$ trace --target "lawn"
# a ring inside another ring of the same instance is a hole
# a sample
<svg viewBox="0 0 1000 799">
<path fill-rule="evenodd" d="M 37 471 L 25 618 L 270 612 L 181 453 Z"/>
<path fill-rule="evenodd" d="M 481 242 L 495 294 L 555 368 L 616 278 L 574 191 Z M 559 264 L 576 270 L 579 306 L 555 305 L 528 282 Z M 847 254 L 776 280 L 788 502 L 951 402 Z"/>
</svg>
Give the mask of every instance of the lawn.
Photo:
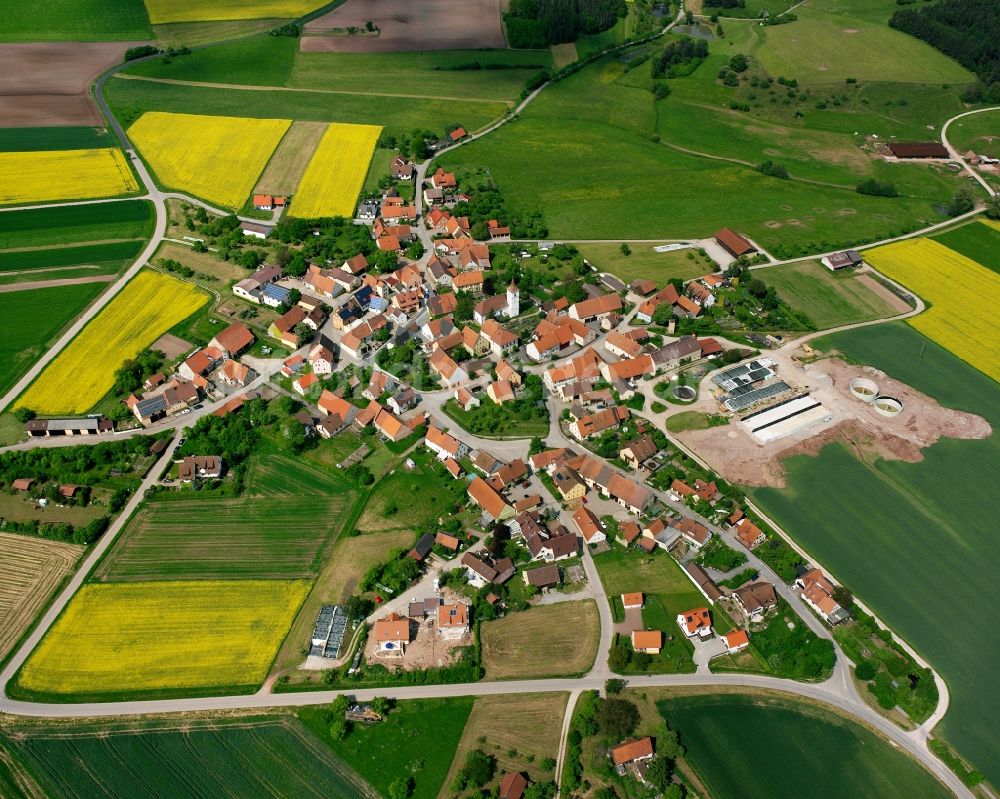
<svg viewBox="0 0 1000 799">
<path fill-rule="evenodd" d="M 947 132 L 949 141 L 961 154 L 971 150 L 980 155 L 985 155 L 992 158 L 1000 158 L 1000 110 L 992 110 L 971 115 L 955 121 L 949 127 Z"/>
<path fill-rule="evenodd" d="M 5 293 L 0 293 L 0 316 L 3 320 L 5 333 L 0 344 L 0 392 L 5 392 L 41 354 L 55 337 L 99 294 L 107 287 L 105 283 L 90 283 Z"/>
<path fill-rule="evenodd" d="M 327 126 L 323 123 L 296 121 L 291 126 L 274 152 L 254 188 L 255 192 L 282 196 L 294 194 L 315 150 L 322 138 Z"/>
<path fill-rule="evenodd" d="M 622 63 L 606 57 L 546 89 L 518 119 L 470 145 L 443 154 L 437 162 L 454 171 L 487 167 L 510 205 L 519 210 L 541 210 L 553 238 L 705 238 L 724 226 L 736 226 L 782 257 L 829 250 L 919 228 L 943 218 L 937 207 L 949 199 L 955 186 L 943 178 L 927 178 L 915 195 L 891 200 L 860 195 L 851 187 L 840 190 L 796 181 L 771 178 L 751 168 L 683 154 L 651 139 L 656 129 L 658 109 L 649 90 L 630 85 Z"/>
<path fill-rule="evenodd" d="M 75 565 L 85 548 L 81 546 L 0 532 L 0 571 L 4 576 L 0 589 L 0 662 L 2 662 L 62 581 Z"/>
<path fill-rule="evenodd" d="M 553 779 L 553 772 L 540 769 L 540 762 L 548 757 L 556 761 L 560 744 L 561 722 L 564 715 L 568 697 L 567 693 L 550 693 L 509 696 L 484 696 L 476 698 L 454 757 L 451 768 L 438 796 L 445 796 L 459 770 L 463 767 L 468 752 L 477 748 L 497 759 L 497 780 L 506 772 L 525 772 L 533 782 L 546 782 Z"/>
<path fill-rule="evenodd" d="M 325 708 L 303 708 L 297 712 L 304 724 L 329 745 L 337 756 L 347 762 L 383 796 L 388 795 L 389 785 L 403 775 L 411 775 L 414 781 L 412 799 L 434 799 L 445 779 L 473 706 L 472 697 L 400 701 L 383 722 L 373 726 L 355 725 L 345 739 L 335 740 L 329 734 L 329 717 Z"/>
<path fill-rule="evenodd" d="M 795 10 L 799 19 L 793 23 L 766 28 L 764 41 L 754 53 L 771 75 L 798 79 L 800 83 L 842 83 L 850 77 L 860 80 L 895 81 L 915 83 L 972 83 L 975 77 L 954 61 L 928 45 L 888 26 L 888 19 L 898 7 L 892 0 L 835 0 L 818 6 L 807 4 Z"/>
<path fill-rule="evenodd" d="M 71 207 L 40 208 L 0 213 L 0 249 L 42 247 L 81 242 L 120 239 L 149 238 L 153 228 L 153 205 L 147 201 L 127 201 L 89 204 Z"/>
<path fill-rule="evenodd" d="M 14 152 L 0 152 L 0 187 L 0 205 L 20 205 L 53 201 L 115 197 L 139 192 L 139 185 L 121 150 L 112 148 Z"/>
<path fill-rule="evenodd" d="M 689 589 L 693 589 L 693 585 L 670 556 L 658 550 L 651 554 L 647 554 L 636 548 L 626 550 L 616 549 L 594 556 L 594 562 L 597 567 L 605 593 L 612 597 L 625 593 L 638 591 L 653 594 L 683 593 Z"/>
<path fill-rule="evenodd" d="M 146 243 L 142 240 L 131 240 L 85 245 L 27 250 L 8 252 L 0 251 L 0 272 L 43 269 L 81 265 L 94 265 L 111 262 L 118 264 L 135 258 Z"/>
<path fill-rule="evenodd" d="M 127 125 L 149 110 L 172 112 L 237 116 L 250 113 L 262 118 L 291 118 L 303 120 L 383 125 L 390 134 L 398 136 L 417 128 L 439 131 L 443 120 L 458 120 L 469 130 L 478 129 L 501 115 L 506 106 L 502 103 L 438 99 L 414 99 L 368 94 L 348 94 L 278 90 L 236 90 L 158 83 L 141 80 L 116 79 L 108 83 L 105 93 L 116 117 Z"/>
<path fill-rule="evenodd" d="M 615 274 L 628 284 L 637 279 L 651 279 L 661 286 L 671 279 L 686 280 L 717 271 L 718 266 L 709 258 L 704 258 L 692 249 L 688 249 L 659 253 L 654 250 L 655 244 L 643 242 L 629 244 L 630 253 L 627 257 L 621 253 L 621 244 L 599 243 L 576 245 L 585 259 L 600 270 Z"/>
<path fill-rule="evenodd" d="M 689 430 L 699 430 L 721 425 L 713 424 L 714 420 L 721 420 L 721 424 L 728 424 L 728 417 L 722 416 L 714 416 L 695 411 L 682 411 L 667 418 L 665 426 L 669 432 L 677 433 Z"/>
<path fill-rule="evenodd" d="M 146 11 L 142 0 L 120 0 L 111 11 L 104 0 L 50 0 L 42 5 L 25 0 L 13 0 L 4 5 L 4 24 L 0 29 L 0 41 L 17 42 L 74 40 L 83 41 L 143 40 L 152 38 Z"/>
<path fill-rule="evenodd" d="M 600 635 L 597 607 L 593 599 L 540 606 L 493 621 L 484 622 L 481 626 L 482 657 L 486 678 L 492 680 L 569 676 L 586 672 L 594 662 Z"/>
<path fill-rule="evenodd" d="M 508 404 L 496 406 L 484 393 L 481 397 L 481 406 L 468 411 L 461 408 L 454 399 L 449 399 L 442 407 L 444 413 L 464 430 L 484 438 L 520 438 L 543 437 L 548 434 L 550 427 L 549 418 L 547 409 L 536 409 L 537 415 L 529 419 L 522 419 Z"/>
<path fill-rule="evenodd" d="M 685 758 L 715 799 L 734 799 L 749 796 L 766 796 L 776 799 L 798 797 L 803 785 L 809 785 L 814 792 L 830 799 L 871 797 L 880 799 L 918 797 L 929 799 L 951 795 L 927 771 L 896 748 L 861 725 L 820 708 L 771 695 L 742 696 L 729 694 L 723 695 L 682 696 L 658 701 L 657 707 L 673 729 L 678 730 L 686 751 Z"/>
<path fill-rule="evenodd" d="M 863 283 L 852 270 L 835 274 L 814 260 L 755 271 L 755 276 L 776 289 L 780 298 L 794 310 L 805 314 L 819 329 L 892 316 L 898 313 L 892 306 Z"/>
<path fill-rule="evenodd" d="M 106 128 L 84 127 L 20 127 L 18 128 L 0 128 L 0 151 L 32 151 L 89 149 L 115 146 L 116 141 Z"/>
<path fill-rule="evenodd" d="M 933 240 L 995 272 L 1000 274 L 1000 230 L 981 221 L 973 222 L 932 237 Z"/>
<path fill-rule="evenodd" d="M 19 400 L 18 405 L 46 413 L 82 413 L 94 406 L 114 385 L 114 372 L 122 362 L 136 355 L 173 326 L 189 316 L 206 302 L 207 297 L 199 290 L 170 276 L 144 269 L 92 319 L 80 334 L 53 360 Z M 92 288 L 104 284 L 85 284 L 68 288 Z"/>
<path fill-rule="evenodd" d="M 246 580 L 220 581 L 91 584 L 83 586 L 29 658 L 17 677 L 16 690 L 21 696 L 44 697 L 50 701 L 70 701 L 86 697 L 108 699 L 166 693 L 246 692 L 260 685 L 310 585 L 304 581 Z"/>
<path fill-rule="evenodd" d="M 285 717 L 236 717 L 199 719 L 188 717 L 180 727 L 175 719 L 146 719 L 128 724 L 117 722 L 75 722 L 24 726 L 7 740 L 0 738 L 0 753 L 7 749 L 23 762 L 38 785 L 38 794 L 54 799 L 71 799 L 81 796 L 139 796 L 161 799 L 183 796 L 195 799 L 215 799 L 222 796 L 293 796 L 305 799 L 350 799 L 370 795 L 370 788 L 296 719 Z"/>
<path fill-rule="evenodd" d="M 790 484 L 783 490 L 756 489 L 752 493 L 764 510 L 869 606 L 938 670 L 948 683 L 952 703 L 942 724 L 944 735 L 994 783 L 1000 783 L 1000 766 L 994 754 L 1000 750 L 1000 688 L 993 676 L 993 663 L 1000 654 L 1000 635 L 992 624 L 982 625 L 975 636 L 966 635 L 937 610 L 941 607 L 976 607 L 992 589 L 993 575 L 1000 571 L 1000 552 L 994 544 L 995 521 L 1000 513 L 1000 494 L 985 476 L 1000 471 L 1000 438 L 995 434 L 984 440 L 943 439 L 925 451 L 919 463 L 877 461 L 867 465 L 840 445 L 827 446 L 818 457 L 799 456 L 786 462 Z M 815 342 L 816 346 L 837 348 L 858 363 L 870 364 L 937 399 L 944 405 L 984 415 L 996 430 L 1000 425 L 1000 386 L 901 322 L 839 334 Z M 899 590 L 903 585 L 920 585 L 921 591 Z M 924 599 L 929 594 L 939 599 L 930 606 Z"/>
</svg>

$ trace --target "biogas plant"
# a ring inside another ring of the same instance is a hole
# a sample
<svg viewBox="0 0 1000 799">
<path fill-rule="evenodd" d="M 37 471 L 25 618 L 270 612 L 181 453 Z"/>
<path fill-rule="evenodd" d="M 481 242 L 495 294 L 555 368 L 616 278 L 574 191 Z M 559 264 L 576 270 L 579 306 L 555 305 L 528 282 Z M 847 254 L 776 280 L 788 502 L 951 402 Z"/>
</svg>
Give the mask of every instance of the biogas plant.
<svg viewBox="0 0 1000 799">
<path fill-rule="evenodd" d="M 867 378 L 859 377 L 853 379 L 850 384 L 851 394 L 856 398 L 870 405 L 877 413 L 890 418 L 898 416 L 904 407 L 899 399 L 879 393 L 879 387 L 876 382 Z"/>
</svg>

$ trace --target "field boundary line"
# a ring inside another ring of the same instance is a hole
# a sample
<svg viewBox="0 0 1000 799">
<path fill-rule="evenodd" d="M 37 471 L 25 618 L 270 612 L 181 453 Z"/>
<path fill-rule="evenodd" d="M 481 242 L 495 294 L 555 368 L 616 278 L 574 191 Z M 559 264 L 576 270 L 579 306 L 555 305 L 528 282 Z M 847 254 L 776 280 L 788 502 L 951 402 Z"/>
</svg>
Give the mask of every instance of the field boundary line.
<svg viewBox="0 0 1000 799">
<path fill-rule="evenodd" d="M 504 105 L 511 109 L 514 105 L 514 101 L 505 99 L 467 98 L 452 96 L 398 93 L 375 91 L 357 91 L 252 85 L 246 85 L 192 81 L 164 78 L 158 78 L 122 73 L 118 73 L 113 76 L 118 79 L 203 88 L 259 92 L 264 91 L 294 92 L 312 94 L 344 95 L 366 97 L 372 96 L 459 102 L 471 102 Z"/>
</svg>

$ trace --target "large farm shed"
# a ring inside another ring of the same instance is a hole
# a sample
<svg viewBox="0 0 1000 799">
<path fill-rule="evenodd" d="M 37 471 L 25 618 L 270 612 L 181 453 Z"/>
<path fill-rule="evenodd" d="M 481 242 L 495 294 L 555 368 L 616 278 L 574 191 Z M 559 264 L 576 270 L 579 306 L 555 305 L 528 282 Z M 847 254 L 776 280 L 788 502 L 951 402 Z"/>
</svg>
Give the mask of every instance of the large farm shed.
<svg viewBox="0 0 1000 799">
<path fill-rule="evenodd" d="M 718 231 L 714 237 L 717 243 L 733 256 L 738 258 L 744 255 L 752 254 L 757 252 L 757 248 L 747 239 L 729 228 L 725 228 Z"/>
<path fill-rule="evenodd" d="M 831 416 L 821 403 L 808 394 L 804 394 L 783 401 L 743 417 L 741 421 L 750 433 L 759 441 L 765 444 L 798 431 L 813 424 L 831 420 Z"/>
<path fill-rule="evenodd" d="M 893 155 L 898 158 L 942 158 L 946 159 L 950 157 L 948 150 L 940 143 L 936 142 L 918 142 L 916 143 L 890 143 L 888 146 Z"/>
</svg>

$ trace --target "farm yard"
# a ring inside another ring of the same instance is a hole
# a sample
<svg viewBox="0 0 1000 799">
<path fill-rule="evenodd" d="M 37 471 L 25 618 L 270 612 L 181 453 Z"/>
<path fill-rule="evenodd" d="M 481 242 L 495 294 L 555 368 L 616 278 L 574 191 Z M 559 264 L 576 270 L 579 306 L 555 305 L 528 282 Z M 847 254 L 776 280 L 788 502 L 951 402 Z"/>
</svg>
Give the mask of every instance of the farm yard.
<svg viewBox="0 0 1000 799">
<path fill-rule="evenodd" d="M 599 636 L 599 622 L 596 605 L 593 600 L 580 600 L 541 606 L 497 620 L 484 622 L 481 626 L 482 657 L 486 680 L 566 676 L 584 672 L 592 665 L 596 656 Z"/>
<path fill-rule="evenodd" d="M 145 269 L 137 275 L 81 332 L 45 369 L 39 377 L 19 399 L 17 405 L 50 414 L 67 413 L 84 413 L 96 404 L 113 386 L 115 369 L 124 361 L 138 354 L 162 334 L 200 308 L 209 299 L 201 291 L 175 278 Z"/>
<path fill-rule="evenodd" d="M 165 185 L 232 209 L 243 207 L 272 154 L 291 124 L 289 119 L 259 119 L 148 112 L 128 128 L 129 135 L 159 180 Z"/>
<path fill-rule="evenodd" d="M 4 321 L 4 335 L 0 341 L 0 391 L 6 391 L 30 366 L 49 344 L 74 319 L 107 287 L 103 282 L 30 289 L 14 292 L 0 292 L 0 316 Z"/>
<path fill-rule="evenodd" d="M 852 271 L 844 273 L 833 273 L 814 260 L 756 271 L 755 275 L 778 291 L 778 296 L 794 310 L 803 313 L 820 329 L 857 322 L 888 317 L 911 310 L 908 306 L 874 281 L 871 276 L 856 274 Z"/>
<path fill-rule="evenodd" d="M 66 200 L 112 197 L 136 193 L 139 187 L 129 165 L 119 149 L 104 148 L 97 149 L 15 152 L 0 152 L 0 205 L 13 205 Z"/>
<path fill-rule="evenodd" d="M 4 533 L 0 533 L 0 572 L 5 576 L 0 585 L 0 662 L 2 662 L 62 581 L 72 570 L 85 548 L 76 545 Z"/>
<path fill-rule="evenodd" d="M 12 249 L 25 249 L 94 241 L 149 238 L 153 227 L 152 204 L 146 201 L 126 201 L 89 204 L 71 207 L 37 208 L 0 213 L 0 251 Z"/>
<path fill-rule="evenodd" d="M 993 539 L 994 521 L 1000 513 L 1000 496 L 982 476 L 1000 470 L 1000 438 L 995 434 L 980 440 L 943 439 L 924 451 L 921 462 L 859 460 L 841 445 L 826 446 L 816 457 L 798 456 L 785 462 L 789 480 L 787 489 L 753 489 L 752 498 L 811 554 L 821 562 L 919 652 L 947 680 L 951 703 L 939 731 L 992 782 L 1000 781 L 995 752 L 1000 750 L 1000 739 L 995 720 L 1000 710 L 1000 693 L 992 676 L 992 663 L 1000 654 L 1000 638 L 989 624 L 976 636 L 965 635 L 922 598 L 932 594 L 948 607 L 976 607 L 1000 565 Z M 983 415 L 996 431 L 1000 426 L 1000 386 L 901 321 L 867 329 L 840 333 L 814 342 L 814 347 L 836 349 L 856 363 L 869 364 L 937 399 L 943 405 Z M 900 534 L 899 519 L 907 519 L 905 536 Z M 899 588 L 919 584 L 920 591 Z"/>
<path fill-rule="evenodd" d="M 680 735 L 685 748 L 685 759 L 714 799 L 735 799 L 746 796 L 766 796 L 778 799 L 797 797 L 801 786 L 807 784 L 825 797 L 900 799 L 916 796 L 943 799 L 951 794 L 917 763 L 869 730 L 832 712 L 775 694 L 753 695 L 720 694 L 679 696 L 656 702 L 661 714 Z"/>
<path fill-rule="evenodd" d="M 293 215 L 306 218 L 329 216 L 353 217 L 356 202 L 367 172 L 381 128 L 377 126 L 330 123 L 303 174 L 291 211 Z"/>
<path fill-rule="evenodd" d="M 864 257 L 874 267 L 919 295 L 931 304 L 930 309 L 907 321 L 914 328 L 994 379 L 1000 382 L 1000 351 L 988 343 L 1000 341 L 1000 322 L 992 311 L 1000 301 L 1000 275 L 931 239 L 912 239 L 893 243 L 867 252 Z"/>
<path fill-rule="evenodd" d="M 241 796 L 278 794 L 306 799 L 372 799 L 371 788 L 294 717 L 232 717 L 185 719 L 182 727 L 174 717 L 147 718 L 131 726 L 112 721 L 0 726 L 0 758 L 0 762 L 14 764 L 14 773 L 25 772 L 28 785 L 50 799 L 71 799 L 83 795 L 140 795 L 162 799 L 182 795 L 198 799 L 214 799 L 231 793 L 237 785 Z"/>
<path fill-rule="evenodd" d="M 25 696 L 64 700 L 80 697 L 123 697 L 185 689 L 185 693 L 245 692 L 260 685 L 310 585 L 303 581 L 263 580 L 206 581 L 90 584 L 82 587 L 30 657 L 16 679 L 16 691 Z"/>
</svg>

